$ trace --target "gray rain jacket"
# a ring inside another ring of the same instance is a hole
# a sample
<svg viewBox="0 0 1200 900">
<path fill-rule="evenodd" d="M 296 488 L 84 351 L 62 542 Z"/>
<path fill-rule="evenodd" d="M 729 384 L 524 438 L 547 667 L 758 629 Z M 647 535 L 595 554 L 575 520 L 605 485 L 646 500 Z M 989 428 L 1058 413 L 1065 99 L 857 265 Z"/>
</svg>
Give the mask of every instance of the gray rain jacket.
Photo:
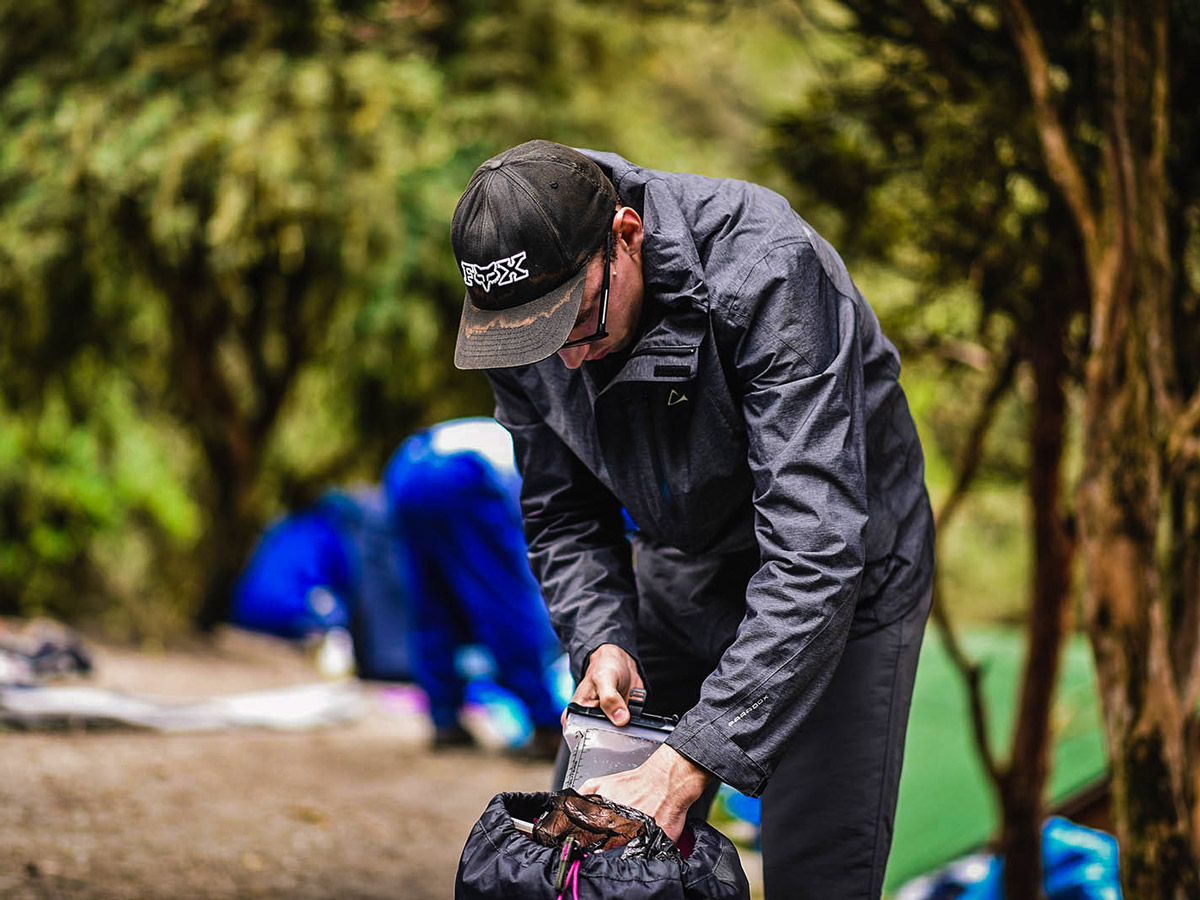
<svg viewBox="0 0 1200 900">
<path fill-rule="evenodd" d="M 613 154 L 586 152 L 607 172 L 623 201 L 643 215 L 645 304 L 638 338 L 617 372 L 600 360 L 569 371 L 555 355 L 535 365 L 488 371 L 496 396 L 496 416 L 512 433 L 523 478 L 522 505 L 532 565 L 577 679 L 594 648 L 612 642 L 637 657 L 638 596 L 621 513 L 624 504 L 650 547 L 710 560 L 757 546 L 760 565 L 719 648 L 717 667 L 667 743 L 742 792 L 759 795 L 781 751 L 829 682 L 849 634 L 892 622 L 916 605 L 929 589 L 932 575 L 932 519 L 924 486 L 922 450 L 898 379 L 899 358 L 834 250 L 775 193 L 750 183 L 641 169 Z M 687 586 L 677 592 L 680 616 L 696 615 Z"/>
</svg>

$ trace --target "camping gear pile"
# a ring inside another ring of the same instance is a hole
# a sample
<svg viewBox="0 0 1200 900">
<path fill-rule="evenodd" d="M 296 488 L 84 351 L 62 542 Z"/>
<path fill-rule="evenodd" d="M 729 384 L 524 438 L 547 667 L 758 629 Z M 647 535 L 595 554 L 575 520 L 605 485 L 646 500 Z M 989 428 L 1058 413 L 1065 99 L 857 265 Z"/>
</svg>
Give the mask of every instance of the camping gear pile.
<svg viewBox="0 0 1200 900">
<path fill-rule="evenodd" d="M 0 685 L 22 685 L 29 686 L 65 676 L 82 676 L 91 672 L 93 663 L 90 652 L 76 633 L 50 620 L 36 619 L 19 627 L 0 622 Z"/>
</svg>

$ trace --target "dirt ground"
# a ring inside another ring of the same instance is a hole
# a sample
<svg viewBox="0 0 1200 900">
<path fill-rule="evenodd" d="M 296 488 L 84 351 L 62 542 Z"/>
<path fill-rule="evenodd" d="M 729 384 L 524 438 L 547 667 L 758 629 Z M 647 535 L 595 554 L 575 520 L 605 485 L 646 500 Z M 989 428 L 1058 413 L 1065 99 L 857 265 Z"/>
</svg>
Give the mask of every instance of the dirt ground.
<svg viewBox="0 0 1200 900">
<path fill-rule="evenodd" d="M 417 711 L 381 713 L 377 710 L 353 722 L 293 733 L 247 729 L 191 734 L 114 731 L 0 732 L 0 896 L 9 900 L 215 900 L 443 900 L 452 896 L 454 876 L 464 840 L 489 798 L 500 790 L 545 790 L 550 780 L 550 764 L 513 761 L 494 751 L 429 751 L 427 722 Z M 154 655 L 92 645 L 97 668 L 88 685 L 178 697 L 200 697 L 314 682 L 318 677 L 309 659 L 284 644 L 228 630 L 210 647 Z"/>
</svg>

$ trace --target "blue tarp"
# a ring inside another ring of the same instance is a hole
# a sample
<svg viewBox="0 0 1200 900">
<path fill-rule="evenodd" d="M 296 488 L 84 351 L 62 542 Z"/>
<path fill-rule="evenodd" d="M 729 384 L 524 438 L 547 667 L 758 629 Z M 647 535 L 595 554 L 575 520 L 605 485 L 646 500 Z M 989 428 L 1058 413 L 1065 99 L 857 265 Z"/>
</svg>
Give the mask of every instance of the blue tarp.
<svg viewBox="0 0 1200 900">
<path fill-rule="evenodd" d="M 1118 873 L 1118 850 L 1116 840 L 1106 833 L 1081 826 L 1061 817 L 1052 817 L 1044 824 L 1042 832 L 1042 885 L 1046 900 L 1121 900 Z M 958 861 L 931 875 L 910 883 L 898 893 L 896 900 L 1004 900 L 1002 858 L 989 854 L 977 854 Z"/>
<path fill-rule="evenodd" d="M 285 517 L 273 524 L 262 536 L 235 589 L 230 621 L 242 627 L 298 640 L 336 628 L 348 628 L 354 639 L 355 662 L 360 678 L 408 681 L 412 676 L 411 605 L 405 593 L 397 556 L 395 534 L 388 519 L 386 502 L 380 489 L 366 489 L 352 493 L 331 492 L 309 509 Z"/>
</svg>

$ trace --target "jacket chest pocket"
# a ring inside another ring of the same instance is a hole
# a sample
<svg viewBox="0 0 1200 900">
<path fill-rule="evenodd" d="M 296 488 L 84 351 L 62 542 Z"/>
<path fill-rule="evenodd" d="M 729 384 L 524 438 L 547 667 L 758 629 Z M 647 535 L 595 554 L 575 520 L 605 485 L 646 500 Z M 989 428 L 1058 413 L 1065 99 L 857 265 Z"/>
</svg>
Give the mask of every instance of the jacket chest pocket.
<svg viewBox="0 0 1200 900">
<path fill-rule="evenodd" d="M 753 486 L 747 462 L 748 445 L 741 413 L 735 406 L 715 359 L 706 359 L 703 349 L 690 378 L 673 379 L 670 358 L 655 363 L 654 380 L 627 383 L 609 408 L 613 429 L 605 434 L 610 471 L 633 518 L 649 533 L 682 550 L 696 552 L 712 544 L 737 510 L 749 502 Z M 621 457 L 615 466 L 611 456 Z"/>
</svg>

